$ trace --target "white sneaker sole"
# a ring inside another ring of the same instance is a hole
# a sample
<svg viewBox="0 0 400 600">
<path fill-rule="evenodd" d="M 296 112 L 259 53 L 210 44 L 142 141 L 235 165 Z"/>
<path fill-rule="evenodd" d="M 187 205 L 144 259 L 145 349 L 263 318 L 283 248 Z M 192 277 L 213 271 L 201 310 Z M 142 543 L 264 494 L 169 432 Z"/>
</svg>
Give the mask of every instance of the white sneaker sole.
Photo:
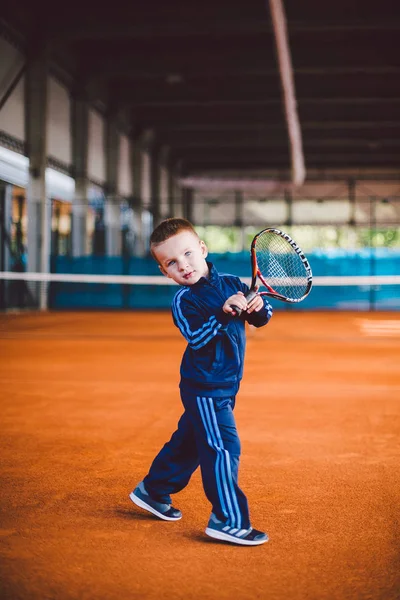
<svg viewBox="0 0 400 600">
<path fill-rule="evenodd" d="M 244 545 L 251 546 L 260 545 L 265 543 L 268 541 L 268 537 L 263 540 L 258 540 L 250 541 L 236 537 L 232 535 L 222 532 L 206 527 L 205 533 L 209 536 L 215 539 L 232 543 L 240 545 Z"/>
<path fill-rule="evenodd" d="M 183 517 L 181 516 L 177 518 L 173 518 L 166 516 L 162 513 L 159 512 L 136 496 L 135 496 L 133 492 L 129 494 L 129 496 L 133 503 L 134 503 L 141 508 L 153 514 L 163 520 L 170 521 L 177 521 L 179 520 Z"/>
</svg>

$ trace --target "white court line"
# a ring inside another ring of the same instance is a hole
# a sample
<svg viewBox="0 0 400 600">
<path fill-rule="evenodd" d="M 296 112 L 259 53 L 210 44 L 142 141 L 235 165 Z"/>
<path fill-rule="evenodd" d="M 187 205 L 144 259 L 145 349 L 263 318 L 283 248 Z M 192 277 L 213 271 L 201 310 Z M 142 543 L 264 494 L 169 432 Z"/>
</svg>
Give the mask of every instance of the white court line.
<svg viewBox="0 0 400 600">
<path fill-rule="evenodd" d="M 367 336 L 384 337 L 395 337 L 400 336 L 400 320 L 374 320 L 356 320 L 360 328 L 362 334 Z"/>
<path fill-rule="evenodd" d="M 400 321 L 388 320 L 390 321 L 366 321 L 362 322 L 362 326 L 370 328 L 375 328 L 396 329 L 400 329 Z"/>
</svg>

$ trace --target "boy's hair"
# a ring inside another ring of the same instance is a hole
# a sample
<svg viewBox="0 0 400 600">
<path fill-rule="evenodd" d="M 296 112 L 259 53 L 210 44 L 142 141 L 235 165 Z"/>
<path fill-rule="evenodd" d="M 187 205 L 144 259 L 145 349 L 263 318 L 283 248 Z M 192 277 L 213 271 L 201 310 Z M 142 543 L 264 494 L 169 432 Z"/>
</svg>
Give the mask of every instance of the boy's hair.
<svg viewBox="0 0 400 600">
<path fill-rule="evenodd" d="M 150 237 L 150 250 L 153 258 L 157 259 L 154 253 L 154 248 L 158 245 L 182 231 L 189 231 L 193 233 L 198 237 L 198 235 L 193 226 L 188 220 L 181 218 L 168 218 L 160 223 L 153 231 Z"/>
</svg>

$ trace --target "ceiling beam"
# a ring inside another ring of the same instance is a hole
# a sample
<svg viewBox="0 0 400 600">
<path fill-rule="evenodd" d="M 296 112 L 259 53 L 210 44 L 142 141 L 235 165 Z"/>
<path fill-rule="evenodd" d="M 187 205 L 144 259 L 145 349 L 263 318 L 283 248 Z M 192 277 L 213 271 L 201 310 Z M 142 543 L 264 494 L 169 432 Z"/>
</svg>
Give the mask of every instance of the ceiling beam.
<svg viewBox="0 0 400 600">
<path fill-rule="evenodd" d="M 233 157 L 229 156 L 220 156 L 218 157 L 206 156 L 194 158 L 190 157 L 184 158 L 184 167 L 186 172 L 232 169 L 230 170 L 251 169 L 289 169 L 289 157 L 272 154 L 266 157 L 258 156 L 247 156 L 245 155 Z M 383 154 L 362 156 L 358 153 L 342 153 L 325 155 L 317 154 L 307 154 L 306 158 L 309 168 L 322 168 L 327 169 L 340 167 L 341 168 L 372 168 L 376 167 L 397 168 L 399 163 L 399 154 Z"/>
<path fill-rule="evenodd" d="M 268 133 L 272 131 L 275 132 L 286 132 L 284 124 L 275 123 L 267 124 L 263 121 L 257 122 L 249 121 L 233 122 L 228 123 L 220 122 L 201 124 L 195 122 L 173 123 L 168 123 L 158 128 L 159 134 L 174 135 L 177 133 L 184 135 L 192 133 L 198 133 L 206 135 L 210 135 L 227 132 L 230 133 L 257 131 Z M 349 130 L 366 130 L 386 128 L 390 130 L 395 130 L 400 128 L 400 121 L 369 121 L 306 121 L 302 122 L 302 126 L 303 130 L 338 130 L 342 129 Z"/>
<path fill-rule="evenodd" d="M 354 178 L 358 181 L 369 181 L 398 182 L 400 179 L 400 174 L 398 170 L 381 167 L 374 168 L 368 165 L 367 167 L 336 167 L 330 168 L 322 167 L 318 167 L 308 170 L 307 181 L 318 181 L 316 182 L 329 181 L 346 182 L 349 178 Z M 265 165 L 258 168 L 250 168 L 246 167 L 244 177 L 240 175 L 240 181 L 245 181 L 259 185 L 263 183 L 275 182 L 289 182 L 289 172 L 288 168 L 265 169 Z M 231 168 L 225 168 L 211 167 L 212 175 L 201 169 L 202 168 L 192 167 L 193 177 L 200 178 L 203 182 L 224 181 L 231 181 L 239 175 L 233 174 Z M 190 179 L 191 175 L 183 176 L 180 179 L 185 185 L 194 186 L 195 181 Z"/>
<path fill-rule="evenodd" d="M 250 161 L 257 159 L 285 160 L 289 157 L 289 153 L 282 147 L 276 149 L 268 147 L 223 147 L 219 148 L 211 146 L 207 148 L 194 148 L 186 149 L 183 153 L 187 160 L 208 160 L 212 161 L 225 160 L 238 160 Z M 362 152 L 357 148 L 349 146 L 338 147 L 330 147 L 306 150 L 307 157 L 320 158 L 325 161 L 333 158 L 342 156 L 346 158 L 353 156 L 359 156 L 361 163 L 363 159 L 388 158 L 394 158 L 398 161 L 400 156 L 399 147 L 393 151 L 388 150 L 375 152 L 369 150 Z M 175 156 L 182 153 L 171 147 L 171 151 Z"/>
<path fill-rule="evenodd" d="M 167 139 L 168 143 L 176 150 L 205 149 L 237 149 L 250 150 L 255 149 L 269 151 L 273 152 L 277 149 L 288 148 L 288 142 L 285 136 L 262 138 L 251 138 L 247 137 L 243 139 L 239 138 L 236 140 L 212 139 L 199 141 L 189 137 L 185 140 L 177 141 L 173 139 Z M 374 151 L 384 148 L 400 148 L 400 139 L 366 139 L 344 138 L 339 137 L 334 139 L 324 137 L 320 139 L 307 138 L 304 143 L 305 149 L 309 151 L 312 148 L 324 149 L 325 148 L 353 148 L 362 151 L 369 150 Z"/>
<path fill-rule="evenodd" d="M 281 97 L 253 98 L 233 99 L 229 97 L 225 99 L 219 98 L 189 99 L 179 98 L 170 100 L 166 99 L 139 101 L 135 100 L 135 93 L 128 94 L 128 91 L 122 98 L 123 104 L 128 105 L 132 108 L 160 108 L 169 107 L 173 108 L 186 107 L 192 108 L 203 107 L 211 107 L 226 106 L 230 107 L 243 106 L 248 107 L 281 105 Z M 358 105 L 400 105 L 400 97 L 337 97 L 317 97 L 304 97 L 298 98 L 298 105 L 326 105 L 330 104 L 339 105 L 349 104 Z"/>
<path fill-rule="evenodd" d="M 108 83 L 109 98 L 114 98 L 116 104 L 125 103 L 134 107 L 147 107 L 171 105 L 203 105 L 209 103 L 226 105 L 235 103 L 267 105 L 281 100 L 279 79 L 277 75 L 272 78 L 251 78 L 244 80 L 227 80 L 222 77 L 212 82 L 195 79 L 184 80 L 175 85 L 169 85 L 167 81 L 148 81 L 137 84 L 123 80 L 117 80 Z M 357 77 L 348 75 L 342 78 L 325 75 L 316 78 L 308 76 L 297 78 L 298 101 L 305 103 L 316 102 L 321 103 L 332 102 L 336 103 L 353 102 L 371 103 L 376 94 L 381 102 L 393 102 L 400 97 L 400 77 L 362 75 Z"/>
<path fill-rule="evenodd" d="M 194 123 L 168 123 L 158 128 L 159 134 L 174 139 L 186 139 L 187 135 L 196 134 L 205 138 L 207 136 L 220 136 L 226 134 L 236 136 L 241 133 L 249 134 L 251 132 L 268 134 L 273 132 L 275 137 L 286 132 L 285 125 L 280 123 L 276 123 L 266 124 L 265 121 L 255 122 L 250 121 L 248 122 L 241 122 L 222 123 L 218 122 L 204 124 Z M 396 130 L 400 128 L 400 121 L 304 121 L 302 124 L 302 130 L 326 130 L 334 132 L 339 131 L 351 131 L 355 130 L 367 135 L 370 130 L 376 130 L 378 133 L 385 129 L 397 136 Z"/>
<path fill-rule="evenodd" d="M 273 45 L 273 36 L 250 36 L 245 41 L 236 38 L 221 40 L 215 35 L 205 42 L 196 38 L 181 39 L 177 37 L 163 43 L 152 40 L 118 40 L 105 44 L 103 40 L 81 42 L 72 47 L 78 58 L 78 63 L 83 72 L 96 76 L 103 71 L 111 76 L 119 70 L 121 74 L 131 71 L 139 74 L 147 71 L 152 74 L 169 74 L 190 77 L 199 72 L 203 74 L 209 70 L 215 73 L 227 71 L 232 74 L 250 69 L 250 73 L 261 69 L 276 73 L 276 64 Z M 317 39 L 310 38 L 305 33 L 301 39 L 291 38 L 291 44 L 294 60 L 294 69 L 305 68 L 322 69 L 360 68 L 399 67 L 393 51 L 398 41 L 398 31 L 391 31 L 383 34 L 377 33 L 373 35 L 367 32 L 353 36 L 336 34 L 332 37 L 322 33 Z"/>
<path fill-rule="evenodd" d="M 106 79 L 123 77 L 130 80 L 145 80 L 158 79 L 170 81 L 172 85 L 184 80 L 196 78 L 203 78 L 209 80 L 214 77 L 228 79 L 232 78 L 236 79 L 252 77 L 277 77 L 277 68 L 273 66 L 269 67 L 258 65 L 253 61 L 246 65 L 233 65 L 228 63 L 224 65 L 206 65 L 200 62 L 191 64 L 190 69 L 183 69 L 166 63 L 162 66 L 151 64 L 146 65 L 146 57 L 139 64 L 128 57 L 124 56 L 117 60 L 110 61 L 107 56 L 103 58 L 87 59 L 84 69 L 88 78 Z M 292 66 L 296 76 L 307 75 L 312 76 L 335 75 L 400 75 L 400 67 L 391 65 L 343 65 L 333 66 Z"/>
<path fill-rule="evenodd" d="M 56 44 L 67 41 L 86 40 L 120 40 L 126 38 L 130 39 L 185 38 L 219 36 L 244 36 L 267 33 L 271 33 L 272 29 L 270 21 L 268 17 L 256 19 L 208 19 L 202 22 L 201 18 L 169 22 L 146 21 L 139 13 L 135 24 L 128 20 L 114 24 L 110 16 L 110 22 L 98 23 L 91 21 L 83 25 L 78 18 L 73 24 L 65 24 L 58 26 L 54 23 L 48 35 L 49 43 Z M 288 21 L 288 27 L 290 34 L 301 33 L 351 32 L 358 31 L 400 31 L 400 18 L 394 18 L 390 20 L 365 20 L 359 19 L 352 22 L 323 22 L 315 23 L 303 21 Z"/>
<path fill-rule="evenodd" d="M 267 115 L 264 107 L 254 107 L 249 111 L 247 106 L 236 106 L 232 107 L 224 106 L 220 107 L 210 106 L 203 106 L 200 111 L 197 107 L 188 107 L 184 108 L 167 106 L 162 108 L 151 108 L 136 110 L 132 110 L 132 121 L 138 131 L 150 126 L 161 129 L 166 126 L 183 123 L 194 123 L 198 125 L 207 127 L 211 126 L 215 123 L 237 124 L 243 122 L 247 123 L 252 121 L 258 124 L 263 122 L 265 126 L 268 122 L 280 123 L 285 127 L 284 119 L 282 113 L 281 107 L 277 104 L 268 108 Z"/>
<path fill-rule="evenodd" d="M 261 124 L 265 126 L 271 124 L 285 126 L 284 118 L 280 102 L 278 97 L 271 102 L 262 101 L 246 102 L 221 102 L 215 103 L 204 101 L 181 104 L 167 103 L 157 106 L 149 106 L 144 103 L 139 107 L 131 108 L 132 122 L 138 130 L 148 127 L 160 128 L 190 124 L 199 127 L 211 127 L 222 124 L 234 127 L 239 123 L 247 126 L 252 123 L 257 127 Z M 371 98 L 335 99 L 331 97 L 326 99 L 311 98 L 307 99 L 299 99 L 299 108 L 302 119 L 305 123 L 317 121 L 323 123 L 328 127 L 333 122 L 351 123 L 351 121 L 376 123 L 378 118 L 388 122 L 400 122 L 400 103 L 399 98 Z M 125 99 L 124 95 L 119 95 L 121 106 Z"/>
</svg>

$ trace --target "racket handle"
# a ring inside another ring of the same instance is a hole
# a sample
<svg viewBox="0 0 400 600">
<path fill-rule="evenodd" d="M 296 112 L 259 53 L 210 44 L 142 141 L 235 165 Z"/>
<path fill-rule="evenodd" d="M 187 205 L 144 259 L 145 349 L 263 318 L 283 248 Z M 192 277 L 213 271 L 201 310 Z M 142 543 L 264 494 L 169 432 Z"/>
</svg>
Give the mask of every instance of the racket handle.
<svg viewBox="0 0 400 600">
<path fill-rule="evenodd" d="M 250 290 L 245 297 L 248 302 L 250 302 L 253 298 L 257 296 L 257 292 L 253 291 L 255 290 Z M 234 305 L 232 305 L 233 310 L 234 309 L 236 314 L 234 316 L 238 317 L 242 314 L 243 310 L 239 308 Z"/>
</svg>

